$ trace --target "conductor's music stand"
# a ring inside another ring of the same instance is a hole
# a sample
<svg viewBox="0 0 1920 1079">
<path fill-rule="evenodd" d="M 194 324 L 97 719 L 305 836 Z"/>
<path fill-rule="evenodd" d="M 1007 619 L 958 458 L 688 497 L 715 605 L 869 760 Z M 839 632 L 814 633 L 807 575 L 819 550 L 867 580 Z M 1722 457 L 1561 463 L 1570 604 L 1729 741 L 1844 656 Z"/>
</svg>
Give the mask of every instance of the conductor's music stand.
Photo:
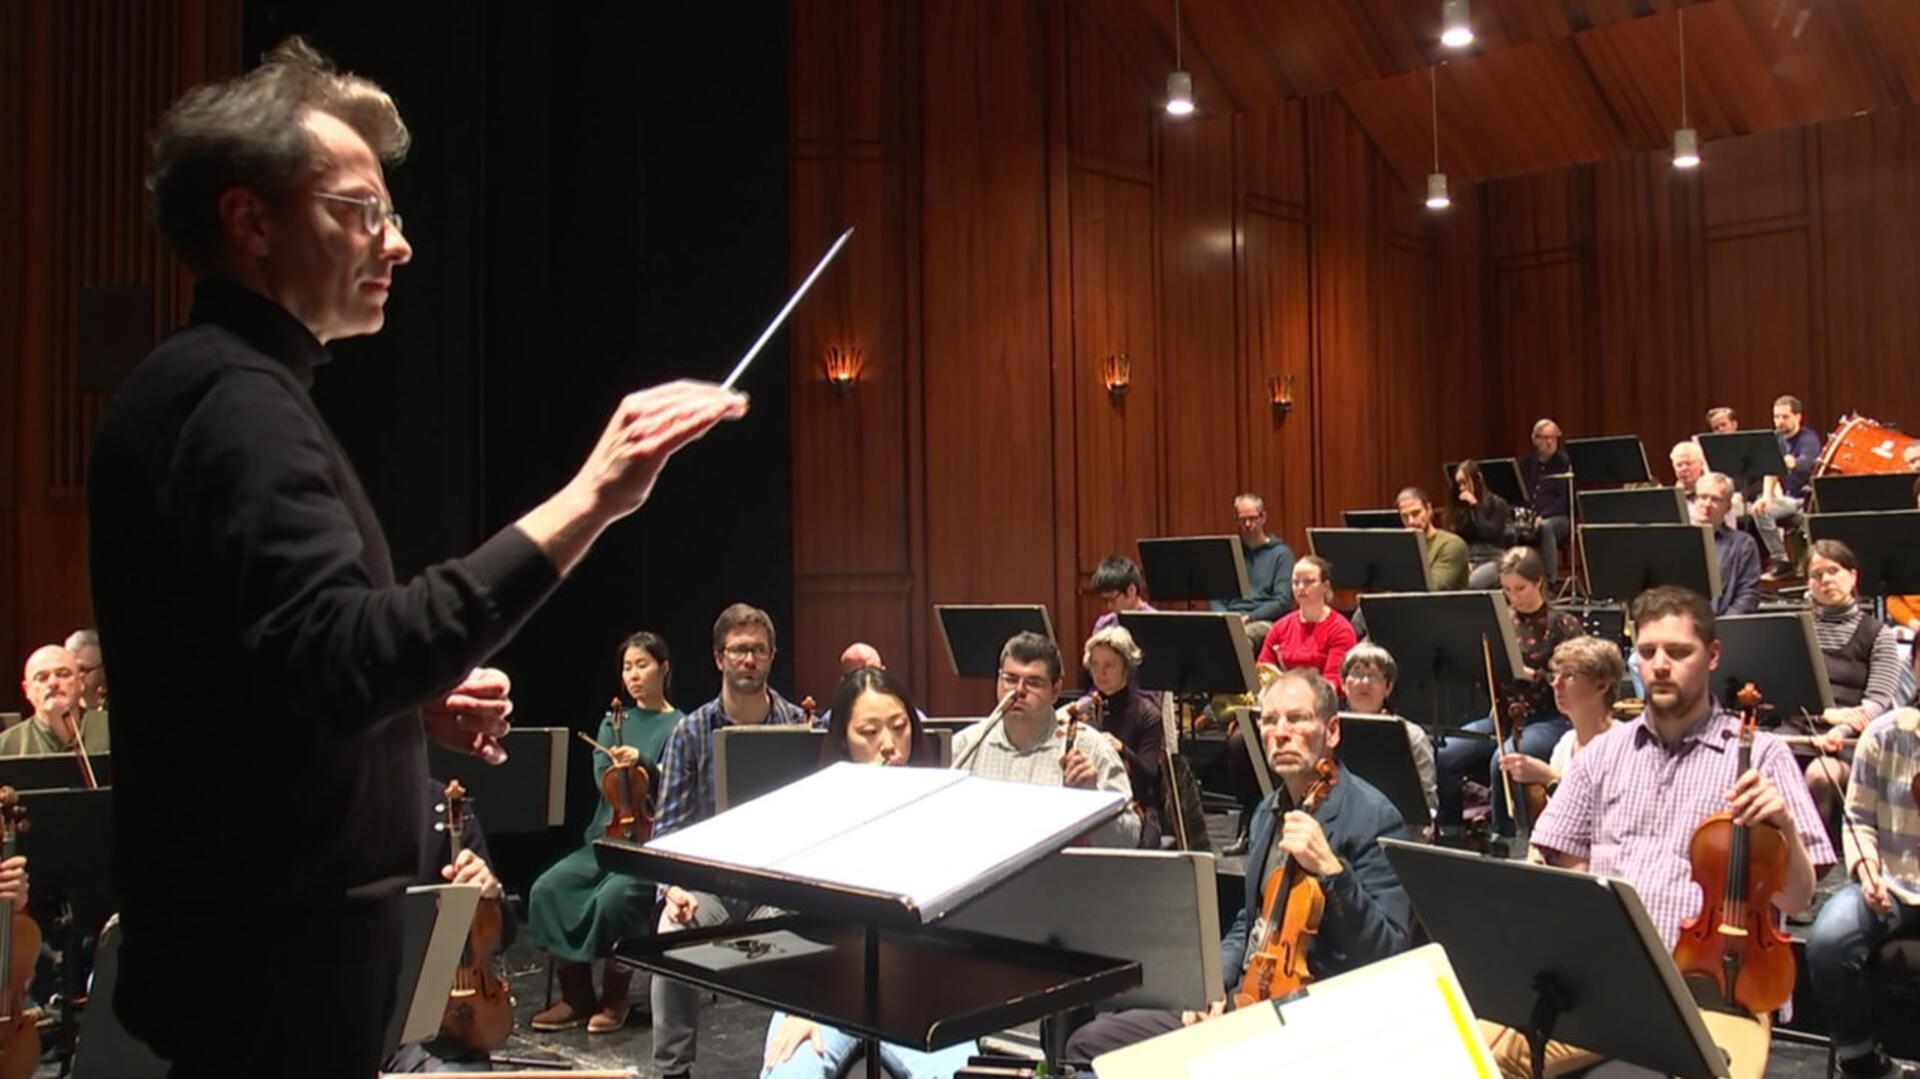
<svg viewBox="0 0 1920 1079">
<path fill-rule="evenodd" d="M 1727 1075 L 1727 1054 L 1716 1045 L 1637 893 L 1624 881 L 1384 838 L 1380 843 L 1430 937 L 1444 947 L 1476 1016 L 1523 1031 L 1532 1049 L 1532 1075 L 1543 1076 L 1547 1041 L 1553 1039 L 1667 1075 L 1706 1079 Z"/>
<path fill-rule="evenodd" d="M 1723 616 L 1714 620 L 1722 651 L 1719 666 L 1711 673 L 1710 688 L 1716 699 L 1730 703 L 1736 688 L 1751 681 L 1759 690 L 1777 718 L 1820 716 L 1835 703 L 1815 633 L 1811 611 L 1801 610 Z"/>
<path fill-rule="evenodd" d="M 1677 487 L 1643 487 L 1639 488 L 1615 488 L 1578 492 L 1582 522 L 1589 525 L 1606 524 L 1688 524 L 1689 520 L 1686 499 Z"/>
<path fill-rule="evenodd" d="M 1617 435 L 1568 439 L 1565 446 L 1575 480 L 1578 484 L 1586 486 L 1615 487 L 1652 481 L 1643 443 L 1637 435 Z"/>
<path fill-rule="evenodd" d="M 1009 639 L 1021 632 L 1035 632 L 1054 640 L 1054 635 L 1047 609 L 1044 605 L 987 604 L 936 604 L 934 608 L 943 646 L 954 673 L 962 678 L 992 678 L 998 675 L 1000 653 Z"/>
<path fill-rule="evenodd" d="M 1920 508 L 1886 512 L 1825 513 L 1809 515 L 1809 533 L 1814 540 L 1835 539 L 1846 543 L 1853 550 L 1859 565 L 1857 588 L 1862 595 L 1885 597 L 1920 593 Z"/>
<path fill-rule="evenodd" d="M 1143 571 L 1156 601 L 1206 601 L 1247 596 L 1251 588 L 1246 569 L 1244 548 L 1238 535 L 1212 535 L 1208 536 L 1143 538 L 1137 539 Z"/>
<path fill-rule="evenodd" d="M 1711 528 L 1706 525 L 1582 525 L 1578 529 L 1591 597 L 1628 603 L 1643 590 L 1661 585 L 1676 585 L 1690 589 L 1712 600 L 1720 591 L 1720 571 L 1718 553 Z"/>
<path fill-rule="evenodd" d="M 1421 592 L 1430 590 L 1426 556 L 1426 537 L 1421 533 L 1396 526 L 1392 529 L 1328 528 L 1308 528 L 1309 548 L 1333 566 L 1333 584 L 1336 589 L 1361 592 Z"/>
</svg>

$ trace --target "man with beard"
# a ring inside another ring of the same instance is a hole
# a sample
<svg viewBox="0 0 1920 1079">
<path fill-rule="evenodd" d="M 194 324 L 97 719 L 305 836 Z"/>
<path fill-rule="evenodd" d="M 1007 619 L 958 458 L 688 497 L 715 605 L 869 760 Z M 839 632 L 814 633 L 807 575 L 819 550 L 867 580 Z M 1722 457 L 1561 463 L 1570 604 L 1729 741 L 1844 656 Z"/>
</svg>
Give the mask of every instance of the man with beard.
<svg viewBox="0 0 1920 1079">
<path fill-rule="evenodd" d="M 1258 728 L 1269 765 L 1282 783 L 1256 814 L 1246 875 L 1245 903 L 1221 942 L 1222 994 L 1203 1013 L 1137 1009 L 1104 1016 L 1075 1031 L 1065 1047 L 1068 1058 L 1082 1061 L 1223 1014 L 1242 983 L 1252 941 L 1260 937 L 1262 891 L 1268 877 L 1290 858 L 1299 870 L 1318 879 L 1326 897 L 1318 934 L 1307 938 L 1307 965 L 1315 978 L 1323 979 L 1399 953 L 1410 943 L 1411 905 L 1377 840 L 1384 838 L 1408 839 L 1402 815 L 1381 792 L 1350 771 L 1341 773 L 1325 800 L 1310 812 L 1301 808 L 1321 761 L 1333 759 L 1340 739 L 1337 695 L 1332 685 L 1311 669 L 1286 670 L 1262 691 Z"/>
<path fill-rule="evenodd" d="M 804 712 L 766 685 L 775 652 L 775 628 L 766 611 L 738 602 L 722 611 L 712 630 L 713 658 L 723 680 L 720 695 L 688 715 L 669 736 L 663 753 L 660 804 L 652 835 L 656 839 L 703 821 L 716 813 L 714 731 L 731 725 L 804 725 Z M 654 1019 L 653 1065 L 660 1074 L 671 1077 L 690 1074 L 695 1058 L 700 993 L 694 986 L 657 976 L 652 982 L 651 1001 Z M 667 885 L 664 890 L 665 906 L 657 928 L 663 933 L 718 925 L 755 916 L 755 903 Z"/>
<path fill-rule="evenodd" d="M 1632 604 L 1636 650 L 1647 685 L 1645 713 L 1595 739 L 1573 762 L 1531 834 L 1535 860 L 1630 882 L 1640 895 L 1665 947 L 1673 948 L 1683 922 L 1698 913 L 1703 898 L 1692 877 L 1688 850 L 1694 831 L 1709 815 L 1730 812 L 1736 825 L 1770 824 L 1781 831 L 1788 849 L 1788 870 L 1782 890 L 1771 898 L 1777 917 L 1804 911 L 1811 905 L 1815 880 L 1835 861 L 1834 852 L 1790 750 L 1772 734 L 1757 733 L 1748 770 L 1737 772 L 1740 718 L 1711 697 L 1708 684 L 1722 657 L 1712 610 L 1706 598 L 1683 588 L 1664 586 L 1643 592 Z"/>
<path fill-rule="evenodd" d="M 77 726 L 88 753 L 104 753 L 110 749 L 109 731 L 103 717 L 96 717 L 92 723 L 83 722 L 85 713 L 80 700 L 81 678 L 76 660 L 68 649 L 59 645 L 47 645 L 35 650 L 24 665 L 22 688 L 33 714 L 0 735 L 0 756 L 40 755 L 73 752 Z"/>
</svg>

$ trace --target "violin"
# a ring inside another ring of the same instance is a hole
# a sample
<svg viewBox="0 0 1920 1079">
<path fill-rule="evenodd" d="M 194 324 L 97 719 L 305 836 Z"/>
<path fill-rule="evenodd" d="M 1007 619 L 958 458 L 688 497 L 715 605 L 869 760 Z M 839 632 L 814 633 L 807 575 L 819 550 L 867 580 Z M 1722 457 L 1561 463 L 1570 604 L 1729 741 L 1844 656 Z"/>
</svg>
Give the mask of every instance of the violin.
<svg viewBox="0 0 1920 1079">
<path fill-rule="evenodd" d="M 804 724 L 809 730 L 817 727 L 817 703 L 813 697 L 809 695 L 802 698 L 800 705 L 803 712 Z"/>
<path fill-rule="evenodd" d="M 601 777 L 602 794 L 612 811 L 604 833 L 606 838 L 644 844 L 650 837 L 654 821 L 651 799 L 651 778 L 644 766 L 637 762 L 630 765 L 612 764 Z M 616 746 L 623 745 L 622 718 L 624 710 L 618 697 L 614 697 L 609 705 Z M 612 757 L 611 751 L 587 740 Z"/>
<path fill-rule="evenodd" d="M 500 952 L 503 918 L 500 898 L 482 898 L 477 906 L 443 1016 L 441 1032 L 471 1051 L 491 1050 L 504 1042 L 512 1030 L 514 1005 Z M 447 819 L 438 826 L 449 835 L 450 863 L 457 863 L 464 847 L 463 832 L 468 821 L 466 791 L 456 778 L 448 783 L 442 808 Z"/>
<path fill-rule="evenodd" d="M 1501 777 L 1508 817 L 1514 821 L 1516 834 L 1523 837 L 1530 832 L 1531 824 L 1546 807 L 1547 797 L 1545 786 L 1537 783 L 1519 783 L 1519 798 L 1515 794 L 1516 784 L 1501 767 Z M 1490 717 L 1494 723 L 1495 748 L 1496 758 L 1503 763 L 1506 754 L 1507 734 L 1500 726 L 1501 701 L 1491 656 L 1490 640 L 1483 634 L 1483 656 L 1489 696 Z M 1507 703 L 1509 724 L 1506 730 L 1511 731 L 1517 751 L 1520 721 L 1524 719 L 1527 707 L 1524 701 L 1515 700 Z"/>
<path fill-rule="evenodd" d="M 1777 928 L 1771 899 L 1785 887 L 1789 855 L 1785 836 L 1772 824 L 1734 825 L 1731 812 L 1709 816 L 1694 832 L 1689 849 L 1693 878 L 1704 898 L 1699 914 L 1683 924 L 1673 954 L 1676 966 L 1703 1003 L 1739 1008 L 1757 1017 L 1776 1010 L 1792 997 L 1797 968 L 1789 938 Z M 1751 769 L 1752 745 L 1763 698 L 1750 682 L 1736 695 L 1742 710 L 1736 777 Z"/>
<path fill-rule="evenodd" d="M 1281 865 L 1271 870 L 1263 887 L 1261 915 L 1248 942 L 1248 960 L 1241 985 L 1232 998 L 1236 1008 L 1287 996 L 1313 980 L 1306 959 L 1311 938 L 1317 935 L 1325 907 L 1325 893 L 1317 878 L 1299 871 L 1292 858 L 1283 856 Z M 1312 814 L 1339 781 L 1337 764 L 1325 758 L 1315 765 L 1316 777 L 1298 808 Z"/>
<path fill-rule="evenodd" d="M 41 1048 L 36 1017 L 29 1007 L 28 990 L 35 971 L 42 939 L 38 925 L 24 908 L 10 901 L 0 901 L 0 975 L 5 976 L 0 988 L 0 1079 L 27 1079 L 34 1074 L 40 1062 Z M 17 835 L 28 829 L 27 809 L 19 803 L 13 787 L 0 787 L 0 861 L 16 855 Z"/>
</svg>

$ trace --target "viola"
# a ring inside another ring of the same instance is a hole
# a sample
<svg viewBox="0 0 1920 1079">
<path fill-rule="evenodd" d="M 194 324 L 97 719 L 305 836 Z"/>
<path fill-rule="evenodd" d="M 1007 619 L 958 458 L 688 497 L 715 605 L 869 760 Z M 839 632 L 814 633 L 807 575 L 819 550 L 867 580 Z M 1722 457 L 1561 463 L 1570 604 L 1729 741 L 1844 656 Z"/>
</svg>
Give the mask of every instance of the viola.
<svg viewBox="0 0 1920 1079">
<path fill-rule="evenodd" d="M 1237 1008 L 1290 995 L 1313 980 L 1306 960 L 1311 938 L 1317 935 L 1326 905 L 1324 891 L 1317 878 L 1300 871 L 1292 858 L 1283 856 L 1280 865 L 1270 872 L 1263 886 L 1261 916 L 1249 938 L 1247 963 L 1242 982 L 1233 999 Z M 1299 806 L 1302 812 L 1313 813 L 1338 782 L 1338 768 L 1332 760 L 1322 759 L 1315 767 L 1316 777 Z"/>
<path fill-rule="evenodd" d="M 512 1031 L 514 1004 L 500 951 L 504 920 L 500 898 L 481 898 L 455 973 L 440 1031 L 470 1051 L 487 1051 L 501 1045 Z M 463 836 L 469 818 L 465 788 L 454 778 L 445 789 L 444 822 L 438 825 L 449 837 L 450 863 L 457 863 L 464 846 Z"/>
<path fill-rule="evenodd" d="M 36 966 L 42 939 L 39 927 L 22 905 L 17 906 L 11 901 L 0 901 L 0 974 L 4 974 L 4 983 L 0 985 L 0 1079 L 27 1079 L 34 1074 L 40 1062 L 41 1048 L 35 1013 L 30 1009 L 28 991 Z M 0 861 L 16 855 L 16 836 L 28 828 L 27 809 L 19 803 L 13 787 L 0 787 Z"/>
<path fill-rule="evenodd" d="M 654 820 L 651 798 L 651 777 L 643 765 L 637 763 L 629 765 L 611 765 L 601 777 L 602 792 L 611 812 L 604 834 L 606 838 L 642 844 L 650 838 Z M 623 745 L 622 718 L 624 710 L 618 697 L 612 699 L 610 709 L 615 745 Z"/>
<path fill-rule="evenodd" d="M 1711 815 L 1696 828 L 1689 847 L 1692 875 L 1704 898 L 1699 914 L 1683 924 L 1673 953 L 1676 966 L 1703 1003 L 1738 1008 L 1757 1017 L 1776 1010 L 1791 997 L 1796 979 L 1796 964 L 1789 938 L 1778 929 L 1771 900 L 1785 887 L 1789 855 L 1785 835 L 1772 824 L 1735 825 L 1731 812 Z M 1752 745 L 1763 698 L 1750 682 L 1737 695 L 1742 713 L 1736 776 L 1745 774 L 1751 767 Z"/>
</svg>

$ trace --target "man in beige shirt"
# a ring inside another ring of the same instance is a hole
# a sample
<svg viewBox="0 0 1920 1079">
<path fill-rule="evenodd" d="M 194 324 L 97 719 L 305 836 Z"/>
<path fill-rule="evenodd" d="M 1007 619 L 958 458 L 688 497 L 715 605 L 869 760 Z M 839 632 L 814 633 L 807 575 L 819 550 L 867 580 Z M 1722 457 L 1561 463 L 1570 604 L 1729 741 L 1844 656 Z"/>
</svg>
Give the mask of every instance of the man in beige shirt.
<svg viewBox="0 0 1920 1079">
<path fill-rule="evenodd" d="M 74 655 L 61 645 L 47 645 L 33 651 L 24 667 L 22 687 L 33 712 L 26 720 L 0 733 L 0 757 L 72 752 L 78 725 L 81 739 L 90 754 L 109 750 L 109 732 L 103 716 L 87 723 L 79 703 L 80 678 Z"/>
</svg>

